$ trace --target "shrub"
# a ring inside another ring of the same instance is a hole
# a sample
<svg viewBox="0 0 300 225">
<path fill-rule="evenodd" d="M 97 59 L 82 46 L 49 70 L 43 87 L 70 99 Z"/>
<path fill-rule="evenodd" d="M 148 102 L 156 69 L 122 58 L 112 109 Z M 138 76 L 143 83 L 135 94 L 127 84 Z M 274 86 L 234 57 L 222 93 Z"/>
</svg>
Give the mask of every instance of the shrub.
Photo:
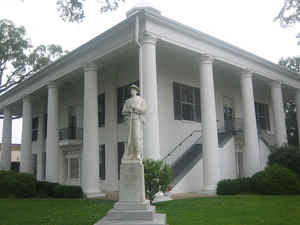
<svg viewBox="0 0 300 225">
<path fill-rule="evenodd" d="M 300 187 L 299 180 L 296 174 L 296 173 L 289 169 L 277 164 L 273 164 L 273 165 L 268 167 L 263 171 L 256 173 L 251 179 L 251 185 L 254 192 L 258 194 L 298 194 L 300 191 Z"/>
<path fill-rule="evenodd" d="M 252 192 L 251 183 L 251 178 L 249 177 L 242 177 L 237 179 L 240 184 L 240 193 L 250 193 Z"/>
<path fill-rule="evenodd" d="M 10 197 L 19 198 L 23 198 L 34 197 L 36 193 L 36 181 L 32 175 L 30 174 L 23 173 L 19 173 L 12 171 L 0 171 L 0 197 L 5 198 Z"/>
<path fill-rule="evenodd" d="M 240 183 L 238 179 L 226 179 L 218 182 L 217 187 L 217 194 L 220 195 L 228 195 L 239 194 L 241 189 L 240 188 Z"/>
<path fill-rule="evenodd" d="M 160 192 L 160 191 L 164 193 L 169 189 L 169 185 L 171 181 L 171 168 L 167 165 L 160 161 L 152 160 L 148 159 L 143 161 L 144 165 L 145 183 L 145 188 L 146 196 L 150 201 L 151 203 L 154 199 L 156 193 Z"/>
<path fill-rule="evenodd" d="M 40 197 L 54 197 L 54 189 L 58 184 L 59 183 L 55 183 L 44 181 L 37 181 L 36 190 L 37 188 L 37 195 Z"/>
<path fill-rule="evenodd" d="M 57 185 L 54 189 L 54 197 L 57 198 L 80 198 L 84 195 L 83 194 L 82 190 L 80 186 L 71 186 L 61 185 Z"/>
<path fill-rule="evenodd" d="M 279 164 L 294 171 L 298 176 L 300 179 L 300 149 L 295 147 L 282 147 L 278 148 L 275 148 L 271 154 L 269 156 L 269 160 L 268 164 L 271 165 L 275 164 Z"/>
</svg>

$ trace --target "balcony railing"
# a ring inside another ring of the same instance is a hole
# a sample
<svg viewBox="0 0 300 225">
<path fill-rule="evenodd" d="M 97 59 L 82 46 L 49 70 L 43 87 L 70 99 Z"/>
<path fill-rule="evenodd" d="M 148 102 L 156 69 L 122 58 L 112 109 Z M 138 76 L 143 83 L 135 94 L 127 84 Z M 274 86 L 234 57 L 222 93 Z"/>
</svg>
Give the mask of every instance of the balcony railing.
<svg viewBox="0 0 300 225">
<path fill-rule="evenodd" d="M 83 128 L 73 127 L 66 127 L 68 128 L 63 128 L 59 130 L 59 140 L 73 140 L 78 139 L 76 140 L 81 139 L 79 140 L 83 139 Z"/>
</svg>

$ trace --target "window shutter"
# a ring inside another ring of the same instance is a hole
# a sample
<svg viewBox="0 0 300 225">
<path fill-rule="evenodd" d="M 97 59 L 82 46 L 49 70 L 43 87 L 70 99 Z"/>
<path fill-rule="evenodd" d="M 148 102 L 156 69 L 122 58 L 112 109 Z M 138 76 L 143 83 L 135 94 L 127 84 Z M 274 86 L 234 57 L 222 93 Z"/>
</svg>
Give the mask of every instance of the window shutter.
<svg viewBox="0 0 300 225">
<path fill-rule="evenodd" d="M 179 120 L 183 119 L 181 117 L 182 112 L 181 114 L 180 94 L 180 88 L 179 84 L 175 83 L 173 83 L 173 94 L 174 100 L 173 98 L 174 110 L 174 118 L 175 120 Z"/>
<path fill-rule="evenodd" d="M 99 176 L 101 180 L 105 180 L 106 178 L 106 169 L 105 171 L 106 167 L 105 150 L 105 145 L 101 145 L 100 147 L 99 154 Z"/>
<path fill-rule="evenodd" d="M 118 145 L 118 179 L 120 179 L 120 168 L 121 162 L 125 149 L 125 143 L 123 142 L 119 142 Z"/>
</svg>

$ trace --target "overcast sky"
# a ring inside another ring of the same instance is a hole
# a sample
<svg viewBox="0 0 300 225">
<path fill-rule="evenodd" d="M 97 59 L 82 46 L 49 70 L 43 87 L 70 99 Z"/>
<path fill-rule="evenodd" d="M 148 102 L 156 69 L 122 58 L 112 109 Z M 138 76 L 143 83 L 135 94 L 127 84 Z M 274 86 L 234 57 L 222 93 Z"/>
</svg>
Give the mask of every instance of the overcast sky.
<svg viewBox="0 0 300 225">
<path fill-rule="evenodd" d="M 155 7 L 162 11 L 162 15 L 199 30 L 271 61 L 277 63 L 280 57 L 300 55 L 300 48 L 297 44 L 296 35 L 298 30 L 300 33 L 300 26 L 285 28 L 281 28 L 278 22 L 273 22 L 274 17 L 278 14 L 284 0 L 222 0 L 187 0 L 183 1 L 165 0 L 151 0 Z M 59 44 L 65 49 L 72 50 L 93 38 L 109 28 L 125 19 L 126 12 L 136 4 L 137 0 L 127 0 L 117 11 L 104 14 L 100 14 L 98 0 L 86 0 L 87 12 L 87 18 L 82 24 L 72 23 L 65 23 L 60 19 L 56 10 L 56 0 L 23 0 L 0 0 L 0 19 L 8 19 L 19 25 L 25 26 L 28 36 L 32 41 L 34 45 L 43 44 Z M 21 139 L 21 125 L 20 120 L 13 123 L 13 143 L 20 143 Z M 2 139 L 2 123 L 0 123 L 0 143 Z"/>
</svg>

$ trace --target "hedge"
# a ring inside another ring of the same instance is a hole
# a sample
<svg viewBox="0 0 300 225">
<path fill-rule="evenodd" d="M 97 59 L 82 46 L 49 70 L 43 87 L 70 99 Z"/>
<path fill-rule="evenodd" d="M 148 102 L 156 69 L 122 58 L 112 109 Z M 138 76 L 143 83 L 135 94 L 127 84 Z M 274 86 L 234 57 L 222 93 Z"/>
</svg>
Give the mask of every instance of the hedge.
<svg viewBox="0 0 300 225">
<path fill-rule="evenodd" d="M 14 171 L 0 171 L 0 197 L 3 198 L 25 198 L 34 197 L 36 194 L 36 181 L 34 177 L 30 174 L 22 173 L 18 173 Z"/>
<path fill-rule="evenodd" d="M 266 170 L 256 173 L 251 179 L 251 186 L 254 193 L 261 194 L 283 195 L 286 194 L 300 194 L 300 184 L 299 179 L 296 173 L 289 169 L 277 164 L 273 164 L 265 169 Z"/>
<path fill-rule="evenodd" d="M 239 194 L 240 192 L 240 182 L 236 179 L 226 179 L 219 182 L 218 181 L 217 190 L 217 194 L 220 195 L 230 195 Z"/>
<path fill-rule="evenodd" d="M 298 176 L 300 179 L 300 149 L 296 147 L 278 147 L 280 148 L 275 148 L 269 156 L 269 160 L 268 164 L 271 165 L 278 164 L 290 169 L 294 171 Z"/>
<path fill-rule="evenodd" d="M 81 187 L 79 186 L 71 186 L 61 185 L 57 185 L 54 189 L 54 197 L 57 198 L 81 198 L 83 197 L 83 193 Z"/>
</svg>

